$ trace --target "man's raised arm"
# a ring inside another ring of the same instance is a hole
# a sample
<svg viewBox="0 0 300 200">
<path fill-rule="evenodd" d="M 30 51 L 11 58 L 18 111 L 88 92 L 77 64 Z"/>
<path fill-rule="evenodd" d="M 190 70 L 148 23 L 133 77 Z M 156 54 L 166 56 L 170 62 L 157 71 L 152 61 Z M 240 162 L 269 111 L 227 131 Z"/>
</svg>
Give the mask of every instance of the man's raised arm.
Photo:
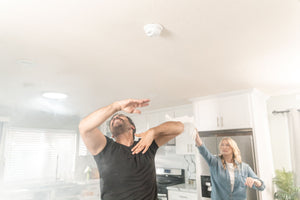
<svg viewBox="0 0 300 200">
<path fill-rule="evenodd" d="M 146 99 L 139 100 L 135 99 L 127 99 L 125 100 L 117 101 L 105 107 L 99 109 L 89 115 L 82 120 L 79 125 L 79 131 L 83 140 L 86 145 L 88 150 L 90 151 L 93 156 L 101 152 L 104 148 L 106 144 L 106 139 L 102 132 L 97 128 L 102 124 L 111 116 L 115 113 L 122 110 L 128 113 L 141 113 L 136 107 L 142 107 L 148 105 L 150 100 Z"/>
<path fill-rule="evenodd" d="M 92 155 L 95 155 L 101 152 L 104 148 L 106 144 L 106 139 L 102 132 L 97 128 L 102 124 L 111 116 L 116 112 L 120 110 L 120 106 L 116 103 L 113 103 L 105 107 L 99 109 L 89 115 L 82 120 L 79 125 L 79 131 L 82 138 L 85 144 Z"/>
<path fill-rule="evenodd" d="M 147 131 L 140 134 L 134 134 L 138 137 L 141 137 L 141 140 L 132 148 L 132 152 L 133 154 L 137 154 L 142 151 L 142 153 L 145 153 L 148 149 L 153 141 L 154 139 L 158 146 L 161 146 L 167 142 L 183 132 L 184 130 L 184 124 L 178 121 L 169 121 L 163 123 L 158 126 L 151 128 Z"/>
</svg>

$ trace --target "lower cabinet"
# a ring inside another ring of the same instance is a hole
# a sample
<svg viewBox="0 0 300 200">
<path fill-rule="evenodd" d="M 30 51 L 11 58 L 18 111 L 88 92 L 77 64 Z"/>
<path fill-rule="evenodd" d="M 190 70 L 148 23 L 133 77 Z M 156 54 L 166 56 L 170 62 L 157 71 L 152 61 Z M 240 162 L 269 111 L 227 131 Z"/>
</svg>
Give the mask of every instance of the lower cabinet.
<svg viewBox="0 0 300 200">
<path fill-rule="evenodd" d="M 186 200 L 184 199 L 189 200 L 197 200 L 197 194 L 196 192 L 192 192 L 178 191 L 168 190 L 168 200 Z"/>
<path fill-rule="evenodd" d="M 100 190 L 99 184 L 89 184 L 91 185 L 87 185 L 82 191 L 80 195 L 80 200 L 100 200 L 101 193 Z"/>
</svg>

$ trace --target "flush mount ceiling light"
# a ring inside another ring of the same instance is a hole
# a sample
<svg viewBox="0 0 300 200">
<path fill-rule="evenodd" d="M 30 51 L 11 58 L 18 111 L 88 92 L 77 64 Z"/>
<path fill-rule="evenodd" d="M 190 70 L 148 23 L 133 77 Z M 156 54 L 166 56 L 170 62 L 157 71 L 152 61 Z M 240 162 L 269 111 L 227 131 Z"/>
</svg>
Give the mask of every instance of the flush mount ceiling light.
<svg viewBox="0 0 300 200">
<path fill-rule="evenodd" d="M 162 30 L 163 30 L 163 27 L 159 24 L 148 24 L 144 26 L 144 30 L 146 35 L 150 37 L 158 36 L 160 35 Z"/>
<path fill-rule="evenodd" d="M 50 92 L 46 92 L 42 94 L 42 96 L 48 99 L 59 100 L 67 98 L 67 95 L 63 93 Z"/>
</svg>

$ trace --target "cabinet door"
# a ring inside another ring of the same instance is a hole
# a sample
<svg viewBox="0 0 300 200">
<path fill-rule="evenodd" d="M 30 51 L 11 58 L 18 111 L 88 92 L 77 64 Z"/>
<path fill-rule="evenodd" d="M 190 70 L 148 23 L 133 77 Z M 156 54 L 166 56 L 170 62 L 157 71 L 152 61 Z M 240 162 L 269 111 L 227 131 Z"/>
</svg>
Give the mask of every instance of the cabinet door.
<svg viewBox="0 0 300 200">
<path fill-rule="evenodd" d="M 141 133 L 149 129 L 149 125 L 147 120 L 147 116 L 143 114 L 139 114 L 139 115 L 136 114 L 134 115 L 129 116 L 133 121 L 136 127 L 136 133 Z"/>
<path fill-rule="evenodd" d="M 195 152 L 195 143 L 192 139 L 190 135 L 186 132 L 183 132 L 183 133 L 176 137 L 176 154 L 184 154 L 182 155 L 194 154 Z"/>
<path fill-rule="evenodd" d="M 181 117 L 173 118 L 177 121 L 182 121 L 180 122 L 184 123 L 184 132 L 177 136 L 176 139 L 176 153 L 179 154 L 194 154 L 195 152 L 195 142 L 192 138 L 191 134 L 194 130 L 194 117 L 182 116 L 184 117 Z"/>
<path fill-rule="evenodd" d="M 219 117 L 219 108 L 218 99 L 210 99 L 206 100 L 202 100 L 194 103 L 194 108 L 195 124 L 198 130 L 198 131 L 202 131 L 217 130 L 221 128 L 220 126 Z"/>
<path fill-rule="evenodd" d="M 194 154 L 194 142 L 189 134 L 186 131 L 184 132 L 175 138 L 176 142 L 176 153 L 179 154 Z M 189 122 L 194 123 L 193 110 L 192 104 L 188 106 L 182 107 L 174 110 L 174 119 L 183 123 Z"/>
<path fill-rule="evenodd" d="M 189 192 L 176 191 L 168 190 L 168 199 L 171 200 L 197 200 L 197 193 Z"/>
<path fill-rule="evenodd" d="M 179 108 L 174 110 L 174 116 L 175 118 L 187 116 L 188 117 L 193 117 L 193 107 L 191 103 L 190 105 L 188 105 L 184 107 Z"/>
<path fill-rule="evenodd" d="M 220 108 L 219 123 L 222 129 L 231 129 L 246 128 L 250 128 L 251 126 L 250 103 L 249 98 L 251 97 L 247 94 L 241 94 L 243 95 L 238 95 L 220 98 L 219 101 L 219 110 Z"/>
<path fill-rule="evenodd" d="M 151 128 L 159 125 L 160 123 L 161 125 L 160 119 L 161 121 L 161 114 L 158 112 L 154 112 L 152 113 L 148 113 L 147 115 L 148 127 Z"/>
</svg>

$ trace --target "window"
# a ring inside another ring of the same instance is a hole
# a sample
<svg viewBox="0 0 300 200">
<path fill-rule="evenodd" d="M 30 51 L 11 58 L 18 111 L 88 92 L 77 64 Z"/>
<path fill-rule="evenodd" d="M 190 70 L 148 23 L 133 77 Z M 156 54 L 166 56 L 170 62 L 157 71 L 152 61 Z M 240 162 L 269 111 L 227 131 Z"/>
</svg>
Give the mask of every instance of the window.
<svg viewBox="0 0 300 200">
<path fill-rule="evenodd" d="M 41 130 L 31 129 L 9 128 L 5 143 L 5 152 L 4 181 L 48 181 L 58 180 L 59 179 L 68 180 L 72 179 L 75 166 L 76 142 L 76 131 L 56 130 Z"/>
</svg>

